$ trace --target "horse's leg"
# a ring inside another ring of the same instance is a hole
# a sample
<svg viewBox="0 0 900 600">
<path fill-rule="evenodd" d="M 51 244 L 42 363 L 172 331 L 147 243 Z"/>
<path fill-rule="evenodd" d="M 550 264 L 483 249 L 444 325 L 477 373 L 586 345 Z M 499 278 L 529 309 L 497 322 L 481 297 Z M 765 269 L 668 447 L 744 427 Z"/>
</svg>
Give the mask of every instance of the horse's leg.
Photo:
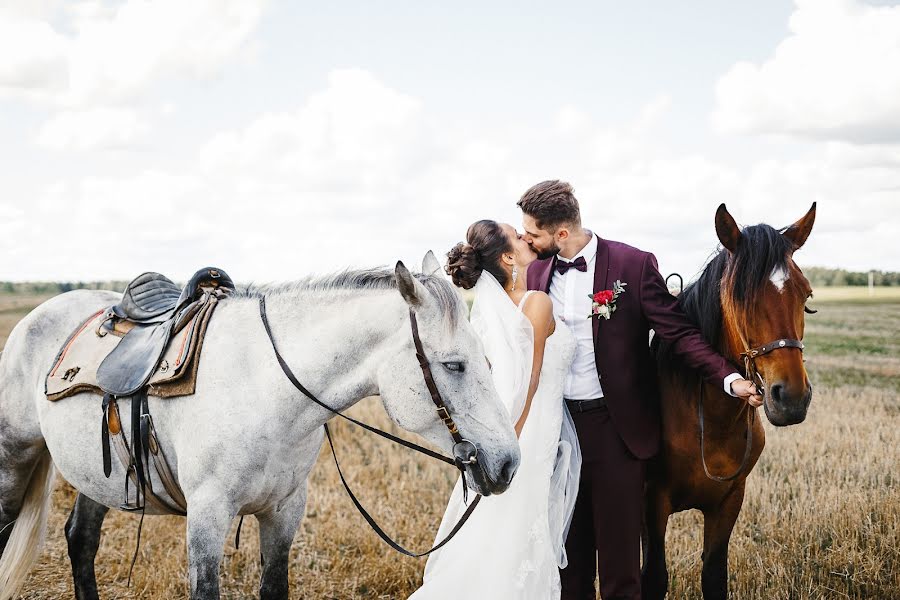
<svg viewBox="0 0 900 600">
<path fill-rule="evenodd" d="M 65 531 L 74 582 L 76 600 L 93 600 L 98 598 L 94 561 L 99 546 L 102 523 L 109 509 L 102 505 L 79 493 L 74 506 L 66 522 Z"/>
<path fill-rule="evenodd" d="M 279 511 L 272 511 L 256 515 L 259 522 L 260 547 L 262 570 L 260 585 L 260 600 L 286 600 L 289 596 L 288 566 L 290 550 L 294 536 L 298 528 L 304 512 L 306 497 L 305 484 L 303 489 L 298 490 L 290 503 Z"/>
<path fill-rule="evenodd" d="M 189 575 L 192 600 L 215 600 L 219 598 L 219 575 L 225 541 L 236 512 L 226 503 L 227 495 L 223 492 L 211 493 L 193 494 L 188 498 L 187 535 L 189 566 Z"/>
<path fill-rule="evenodd" d="M 732 531 L 742 506 L 745 482 L 742 481 L 722 502 L 717 508 L 704 511 L 704 547 L 703 554 L 702 587 L 704 600 L 723 600 L 727 599 L 728 547 Z"/>
<path fill-rule="evenodd" d="M 665 490 L 648 487 L 645 500 L 645 537 L 644 560 L 641 589 L 643 600 L 660 600 L 664 598 L 667 592 L 668 580 L 665 551 L 665 537 L 668 521 L 671 514 L 671 501 Z"/>
<path fill-rule="evenodd" d="M 0 486 L 0 557 L 4 552 L 20 512 L 38 457 L 47 450 L 25 447 L 15 447 L 11 440 L 0 439 Z"/>
</svg>

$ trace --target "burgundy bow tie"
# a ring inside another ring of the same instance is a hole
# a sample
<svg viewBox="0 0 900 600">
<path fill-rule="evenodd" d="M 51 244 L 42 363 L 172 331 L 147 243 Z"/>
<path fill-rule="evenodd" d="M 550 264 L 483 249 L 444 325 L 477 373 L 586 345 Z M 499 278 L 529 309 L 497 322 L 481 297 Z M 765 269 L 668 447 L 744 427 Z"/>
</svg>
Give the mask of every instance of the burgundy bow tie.
<svg viewBox="0 0 900 600">
<path fill-rule="evenodd" d="M 560 274 L 565 274 L 570 268 L 574 268 L 579 271 L 583 272 L 587 272 L 587 264 L 585 258 L 582 256 L 578 256 L 575 260 L 570 262 L 561 260 L 557 260 L 556 269 Z"/>
</svg>

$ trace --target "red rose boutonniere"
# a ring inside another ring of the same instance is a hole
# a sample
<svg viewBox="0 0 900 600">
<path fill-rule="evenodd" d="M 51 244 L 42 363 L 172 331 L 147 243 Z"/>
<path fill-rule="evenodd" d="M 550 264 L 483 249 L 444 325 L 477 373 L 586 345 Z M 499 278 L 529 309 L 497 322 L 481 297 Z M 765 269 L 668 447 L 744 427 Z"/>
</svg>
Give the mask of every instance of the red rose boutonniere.
<svg viewBox="0 0 900 600">
<path fill-rule="evenodd" d="M 627 284 L 616 280 L 612 290 L 603 290 L 589 296 L 592 300 L 592 309 L 591 313 L 587 318 L 601 317 L 608 320 L 616 310 L 616 301 L 620 294 L 624 292 Z"/>
</svg>

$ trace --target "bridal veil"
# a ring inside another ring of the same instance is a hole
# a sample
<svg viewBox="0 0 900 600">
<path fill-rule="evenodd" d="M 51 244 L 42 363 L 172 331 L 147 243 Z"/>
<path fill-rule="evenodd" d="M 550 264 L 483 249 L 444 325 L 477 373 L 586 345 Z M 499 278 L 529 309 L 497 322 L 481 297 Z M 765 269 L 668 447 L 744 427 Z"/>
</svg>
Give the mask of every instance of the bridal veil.
<svg viewBox="0 0 900 600">
<path fill-rule="evenodd" d="M 513 422 L 517 421 L 524 408 L 532 371 L 534 341 L 533 329 L 527 317 L 510 302 L 510 298 L 494 276 L 484 270 L 474 287 L 475 295 L 470 320 L 484 347 L 486 357 L 491 366 L 492 378 L 499 395 Z M 549 520 L 551 539 L 555 547 L 558 566 L 563 569 L 567 564 L 565 542 L 574 508 L 580 478 L 581 454 L 573 422 L 568 410 L 563 406 L 563 416 L 557 452 L 549 487 Z M 558 401 L 564 404 L 563 398 L 559 396 Z"/>
</svg>

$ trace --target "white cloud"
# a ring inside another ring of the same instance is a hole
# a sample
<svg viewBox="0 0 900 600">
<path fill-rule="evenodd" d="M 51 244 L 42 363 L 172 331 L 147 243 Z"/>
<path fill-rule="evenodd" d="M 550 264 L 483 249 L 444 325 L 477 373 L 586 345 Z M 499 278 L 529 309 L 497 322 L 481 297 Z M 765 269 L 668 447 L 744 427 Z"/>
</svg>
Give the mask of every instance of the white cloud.
<svg viewBox="0 0 900 600">
<path fill-rule="evenodd" d="M 671 107 L 671 96 L 668 94 L 661 94 L 642 108 L 633 128 L 636 134 L 642 134 L 653 128 L 660 119 L 664 117 Z"/>
<path fill-rule="evenodd" d="M 220 170 L 230 173 L 248 169 L 289 175 L 309 190 L 320 189 L 324 186 L 342 187 L 344 182 L 363 177 L 371 186 L 381 179 L 401 176 L 419 161 L 422 144 L 428 144 L 419 100 L 389 88 L 363 70 L 336 70 L 329 75 L 328 86 L 324 91 L 314 94 L 295 112 L 263 115 L 242 130 L 223 133 L 211 140 L 201 151 L 201 161 L 208 170 Z"/>
<path fill-rule="evenodd" d="M 131 146 L 149 133 L 150 127 L 146 119 L 133 109 L 104 107 L 78 111 L 64 111 L 57 114 L 42 125 L 35 140 L 38 145 L 51 150 L 75 150 L 80 151 L 98 149 L 113 149 Z"/>
<path fill-rule="evenodd" d="M 66 55 L 70 43 L 47 23 L 39 20 L 17 17 L 0 13 L 0 93 L 13 91 L 27 98 L 38 98 L 47 94 L 61 93 L 66 87 L 68 82 L 68 66 Z"/>
<path fill-rule="evenodd" d="M 173 171 L 146 170 L 130 175 L 78 178 L 63 183 L 53 182 L 14 212 L 0 208 L 20 225 L 0 235 L 1 278 L 72 278 L 127 277 L 152 268 L 183 278 L 199 264 L 217 264 L 242 280 L 282 279 L 351 266 L 389 264 L 401 257 L 414 265 L 429 247 L 440 255 L 463 237 L 468 225 L 479 218 L 493 218 L 521 225 L 516 200 L 525 189 L 543 178 L 566 178 L 575 185 L 585 223 L 602 235 L 657 252 L 663 272 L 695 273 L 716 243 L 712 220 L 716 206 L 725 200 L 738 222 L 786 225 L 803 215 L 813 200 L 819 200 L 819 222 L 801 258 L 803 264 L 897 268 L 891 249 L 900 226 L 894 194 L 900 187 L 900 153 L 890 146 L 860 148 L 843 144 L 826 144 L 802 158 L 786 161 L 764 160 L 738 168 L 699 153 L 686 156 L 659 143 L 651 124 L 669 101 L 656 99 L 636 109 L 633 119 L 615 128 L 602 127 L 578 107 L 569 107 L 543 122 L 479 124 L 437 121 L 419 99 L 390 87 L 363 70 L 332 72 L 325 87 L 291 111 L 261 115 L 238 128 L 215 135 Z"/>
<path fill-rule="evenodd" d="M 264 0 L 208 0 L 185 2 L 174 0 L 128 0 L 114 8 L 97 2 L 80 3 L 63 10 L 35 12 L 2 10 L 0 16 L 0 93 L 67 108 L 82 108 L 107 105 L 130 100 L 146 90 L 154 81 L 171 76 L 210 76 L 245 48 L 260 18 Z"/>
<path fill-rule="evenodd" d="M 591 124 L 591 120 L 590 115 L 576 107 L 571 105 L 566 105 L 557 113 L 557 126 L 562 133 L 575 133 L 587 129 Z"/>
<path fill-rule="evenodd" d="M 870 6 L 858 0 L 796 0 L 796 8 L 790 19 L 790 35 L 778 45 L 772 58 L 760 64 L 742 62 L 735 65 L 720 79 L 716 87 L 717 106 L 713 116 L 713 124 L 722 132 L 787 134 L 806 138 L 844 140 L 855 142 L 900 142 L 900 6 Z"/>
</svg>

